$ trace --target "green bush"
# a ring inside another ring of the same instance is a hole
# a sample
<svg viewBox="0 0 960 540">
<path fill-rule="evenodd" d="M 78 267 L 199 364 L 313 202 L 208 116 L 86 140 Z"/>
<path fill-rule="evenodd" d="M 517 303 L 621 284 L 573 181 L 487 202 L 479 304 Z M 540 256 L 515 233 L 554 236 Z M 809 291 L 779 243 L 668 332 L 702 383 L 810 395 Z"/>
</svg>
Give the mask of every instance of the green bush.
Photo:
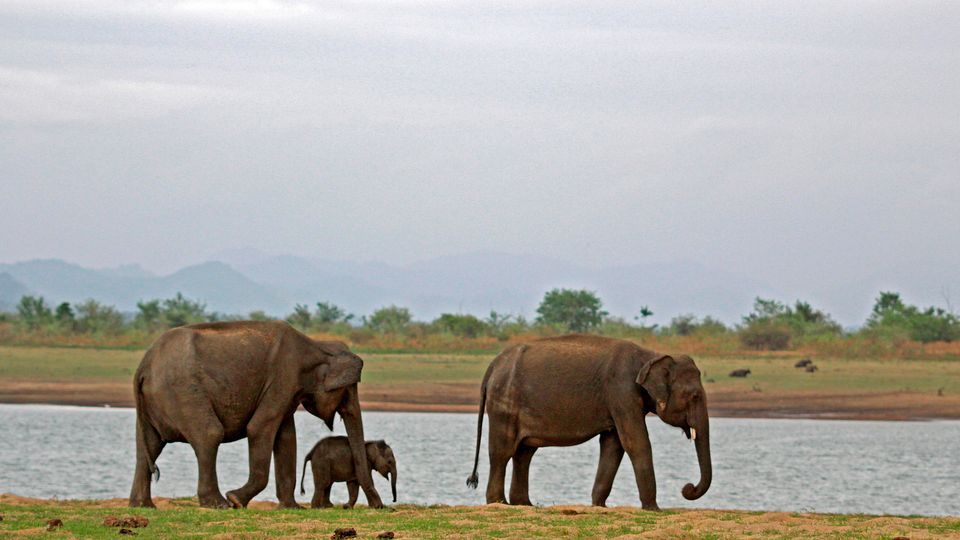
<svg viewBox="0 0 960 540">
<path fill-rule="evenodd" d="M 405 333 L 412 321 L 412 316 L 409 309 L 392 305 L 375 310 L 370 316 L 364 319 L 363 324 L 370 329 L 377 333 L 385 333 L 400 334 Z"/>
<path fill-rule="evenodd" d="M 76 305 L 76 330 L 81 333 L 98 334 L 118 334 L 122 332 L 124 328 L 124 321 L 122 315 L 112 306 L 102 304 L 93 299 L 89 299 L 84 302 Z"/>
<path fill-rule="evenodd" d="M 904 303 L 897 292 L 881 292 L 874 305 L 863 332 L 888 339 L 909 339 L 922 342 L 945 341 L 949 342 L 960 339 L 960 319 L 956 315 L 941 308 L 929 307 L 923 310 L 915 306 Z"/>
<path fill-rule="evenodd" d="M 485 322 L 472 315 L 464 315 L 444 313 L 430 324 L 434 330 L 441 332 L 448 333 L 458 336 L 472 338 L 487 334 L 491 329 Z"/>
<path fill-rule="evenodd" d="M 784 350 L 790 348 L 791 338 L 791 328 L 786 324 L 776 320 L 767 319 L 751 322 L 742 327 L 739 332 L 740 339 L 744 346 L 754 349 L 761 350 Z"/>
<path fill-rule="evenodd" d="M 537 323 L 562 327 L 573 332 L 586 332 L 599 326 L 608 313 L 602 310 L 602 302 L 596 294 L 588 290 L 554 289 L 546 293 L 537 310 Z"/>
</svg>

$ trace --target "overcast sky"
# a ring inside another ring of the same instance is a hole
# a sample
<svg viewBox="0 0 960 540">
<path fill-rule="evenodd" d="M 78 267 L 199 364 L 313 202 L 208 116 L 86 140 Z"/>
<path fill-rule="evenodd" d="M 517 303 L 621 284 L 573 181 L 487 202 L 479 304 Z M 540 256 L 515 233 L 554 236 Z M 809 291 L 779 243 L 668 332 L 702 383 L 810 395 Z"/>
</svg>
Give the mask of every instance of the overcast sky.
<svg viewBox="0 0 960 540">
<path fill-rule="evenodd" d="M 960 265 L 960 2 L 714 3 L 453 2 L 97 1 L 4 0 L 0 10 L 0 262 L 53 256 L 96 267 L 135 262 L 162 273 L 236 247 L 327 258 L 405 263 L 438 255 L 486 250 L 547 255 L 598 267 L 686 259 L 764 280 L 800 294 L 829 282 L 855 280 L 894 269 L 902 282 L 927 271 L 957 279 Z"/>
</svg>

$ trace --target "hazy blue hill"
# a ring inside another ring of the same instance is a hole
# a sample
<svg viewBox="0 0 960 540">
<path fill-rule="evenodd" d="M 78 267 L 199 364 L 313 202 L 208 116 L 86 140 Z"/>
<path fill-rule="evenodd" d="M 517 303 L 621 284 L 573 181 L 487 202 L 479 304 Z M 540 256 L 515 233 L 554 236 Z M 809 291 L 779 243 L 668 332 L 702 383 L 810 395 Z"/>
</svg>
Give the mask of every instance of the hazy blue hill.
<svg viewBox="0 0 960 540">
<path fill-rule="evenodd" d="M 18 281 L 8 272 L 0 272 L 0 311 L 10 311 L 14 309 L 20 298 L 24 295 L 29 293 L 29 289 L 24 285 Z"/>
<path fill-rule="evenodd" d="M 190 266 L 165 276 L 156 276 L 135 265 L 102 270 L 91 270 L 59 260 L 37 260 L 0 266 L 0 272 L 7 273 L 8 297 L 16 301 L 25 290 L 45 296 L 49 303 L 93 298 L 132 312 L 138 300 L 170 297 L 178 292 L 206 303 L 209 309 L 227 313 L 244 314 L 258 308 L 276 316 L 289 313 L 296 302 L 312 306 L 318 301 L 331 301 L 359 316 L 368 314 L 378 307 L 393 304 L 409 307 L 419 320 L 429 320 L 444 312 L 471 313 L 482 316 L 493 310 L 532 317 L 545 291 L 555 287 L 585 288 L 597 291 L 611 314 L 632 319 L 645 304 L 655 311 L 655 321 L 664 323 L 677 314 L 713 315 L 734 323 L 749 310 L 756 295 L 768 295 L 783 299 L 759 281 L 689 262 L 591 268 L 541 256 L 481 252 L 438 257 L 398 267 L 377 262 L 338 261 L 237 250 L 229 255 L 235 264 L 213 261 Z"/>
<path fill-rule="evenodd" d="M 95 270 L 89 269 L 57 259 L 43 259 L 0 265 L 0 271 L 7 272 L 33 292 L 44 296 L 50 303 L 62 301 L 76 302 L 90 298 L 116 305 L 122 309 L 131 308 L 127 303 L 128 292 L 143 287 L 143 279 L 104 275 Z"/>
<path fill-rule="evenodd" d="M 65 301 L 76 302 L 91 298 L 115 306 L 124 311 L 133 311 L 138 300 L 170 297 L 180 292 L 187 296 L 207 303 L 210 309 L 230 313 L 245 313 L 253 309 L 263 309 L 279 313 L 285 313 L 289 308 L 284 299 L 270 288 L 256 283 L 224 263 L 212 262 L 188 267 L 166 276 L 157 276 L 128 267 L 123 269 L 91 270 L 58 259 L 28 261 L 0 266 L 0 272 L 5 272 L 32 292 L 43 296 L 51 303 Z"/>
</svg>

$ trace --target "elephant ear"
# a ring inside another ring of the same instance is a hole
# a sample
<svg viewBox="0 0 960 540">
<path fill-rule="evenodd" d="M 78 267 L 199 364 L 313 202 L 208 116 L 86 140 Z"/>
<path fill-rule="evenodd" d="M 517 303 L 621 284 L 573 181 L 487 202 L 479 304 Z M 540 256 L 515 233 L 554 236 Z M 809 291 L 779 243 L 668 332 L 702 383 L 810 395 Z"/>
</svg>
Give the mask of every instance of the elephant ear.
<svg viewBox="0 0 960 540">
<path fill-rule="evenodd" d="M 669 388 L 668 383 L 669 367 L 673 362 L 673 358 L 668 355 L 663 355 L 647 362 L 640 370 L 636 379 L 636 383 L 643 387 L 651 397 L 655 400 L 658 414 L 660 414 L 666 406 L 667 401 L 669 397 Z"/>
<path fill-rule="evenodd" d="M 360 382 L 363 361 L 358 357 L 351 355 L 335 355 L 330 358 L 329 363 L 320 370 L 321 381 L 325 391 L 330 391 L 345 387 Z"/>
</svg>

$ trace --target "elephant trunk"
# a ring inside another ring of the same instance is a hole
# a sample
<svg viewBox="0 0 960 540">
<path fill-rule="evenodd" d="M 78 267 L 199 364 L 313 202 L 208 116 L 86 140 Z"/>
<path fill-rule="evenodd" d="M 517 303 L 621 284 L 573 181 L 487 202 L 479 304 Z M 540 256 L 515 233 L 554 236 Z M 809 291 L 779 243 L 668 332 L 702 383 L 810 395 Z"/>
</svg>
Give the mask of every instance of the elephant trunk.
<svg viewBox="0 0 960 540">
<path fill-rule="evenodd" d="M 395 503 L 397 499 L 397 492 L 396 488 L 397 478 L 397 468 L 396 464 L 391 466 L 390 473 L 391 485 L 393 501 Z"/>
<path fill-rule="evenodd" d="M 694 500 L 699 498 L 705 494 L 711 485 L 712 479 L 712 466 L 709 439 L 709 423 L 706 411 L 706 405 L 703 406 L 702 416 L 698 414 L 697 421 L 691 423 L 691 432 L 693 435 L 699 464 L 700 474 L 700 482 L 695 486 L 689 483 L 685 485 L 682 491 L 683 496 L 688 500 Z"/>
<path fill-rule="evenodd" d="M 358 397 L 355 386 L 350 389 L 349 394 L 339 412 L 344 422 L 358 482 L 368 501 L 369 506 L 373 508 L 382 508 L 382 502 L 373 484 L 367 456 Z"/>
</svg>

